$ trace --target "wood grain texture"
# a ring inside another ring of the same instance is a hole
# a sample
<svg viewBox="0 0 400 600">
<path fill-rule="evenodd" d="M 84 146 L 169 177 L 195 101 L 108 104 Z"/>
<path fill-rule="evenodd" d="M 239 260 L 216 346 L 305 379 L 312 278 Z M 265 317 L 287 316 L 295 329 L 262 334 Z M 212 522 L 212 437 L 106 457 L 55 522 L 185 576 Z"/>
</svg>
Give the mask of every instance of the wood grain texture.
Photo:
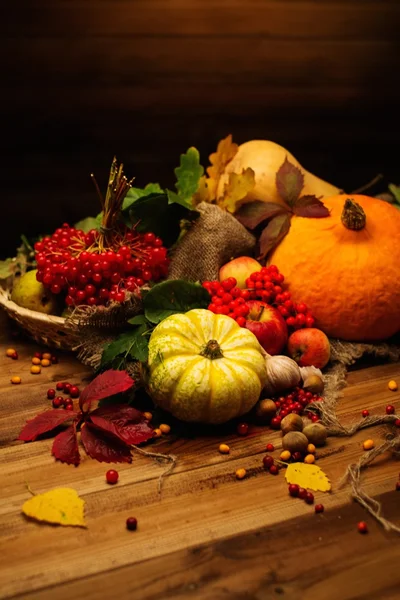
<svg viewBox="0 0 400 600">
<path fill-rule="evenodd" d="M 254 428 L 246 439 L 220 429 L 213 434 L 191 429 L 186 435 L 177 435 L 177 430 L 152 444 L 154 450 L 173 453 L 179 458 L 176 468 L 165 482 L 161 498 L 157 491 L 157 481 L 163 467 L 135 453 L 132 465 L 117 466 L 121 478 L 116 486 L 107 486 L 104 475 L 108 467 L 86 457 L 77 469 L 54 461 L 50 455 L 51 438 L 27 444 L 14 441 L 25 421 L 49 405 L 44 395 L 48 387 L 59 379 L 84 384 L 91 373 L 70 355 L 60 355 L 60 362 L 36 376 L 29 375 L 30 358 L 37 346 L 29 342 L 10 337 L 2 316 L 2 334 L 0 346 L 0 469 L 3 477 L 0 495 L 0 544 L 2 551 L 0 570 L 0 597 L 45 600 L 75 598 L 98 600 L 116 595 L 122 600 L 133 598 L 148 600 L 171 598 L 271 600 L 285 595 L 292 600 L 396 598 L 400 577 L 397 566 L 400 556 L 400 537 L 383 532 L 361 508 L 350 500 L 348 487 L 338 487 L 347 464 L 360 458 L 362 440 L 370 436 L 378 443 L 388 431 L 383 427 L 360 433 L 351 438 L 331 438 L 326 449 L 321 449 L 319 464 L 332 480 L 333 490 L 330 494 L 316 493 L 316 500 L 326 505 L 324 515 L 315 515 L 312 507 L 289 497 L 283 473 L 276 477 L 266 474 L 261 463 L 267 441 L 275 444 L 277 456 L 281 447 L 281 435 L 266 428 Z M 392 378 L 400 379 L 400 364 L 382 364 L 349 372 L 348 384 L 338 412 L 345 423 L 357 418 L 363 408 L 379 414 L 389 402 L 399 405 L 400 393 L 387 390 L 387 381 Z M 19 509 L 28 496 L 26 480 L 36 492 L 43 492 L 57 486 L 71 486 L 85 499 L 88 529 L 84 530 L 48 526 L 25 519 Z M 394 491 L 400 465 L 389 454 L 379 458 L 365 473 L 366 490 L 382 502 L 387 517 L 399 522 L 398 493 Z M 138 532 L 125 531 L 125 519 L 132 514 L 138 518 Z M 371 530 L 367 538 L 357 534 L 356 523 L 366 519 Z M 9 345 L 19 348 L 20 360 L 12 361 L 3 355 Z M 239 466 L 248 469 L 248 478 L 237 482 L 234 473 Z M 229 443 L 232 453 L 222 456 L 217 450 L 221 441 Z M 18 373 L 24 382 L 19 386 L 10 386 L 9 377 Z"/>
<path fill-rule="evenodd" d="M 399 69 L 399 43 L 400 7 L 396 0 L 325 0 L 318 2 L 308 0 L 87 0 L 16 0 L 0 8 L 0 18 L 3 25 L 2 44 L 3 123 L 2 138 L 2 203 L 9 212 L 7 227 L 0 239 L 0 255 L 11 255 L 21 232 L 32 235 L 55 228 L 60 222 L 77 220 L 98 209 L 87 175 L 93 170 L 105 182 L 111 158 L 115 154 L 127 164 L 139 185 L 157 180 L 166 185 L 173 185 L 173 171 L 181 153 L 193 144 L 200 149 L 204 162 L 219 140 L 231 132 L 239 143 L 255 138 L 272 139 L 288 147 L 309 170 L 349 191 L 383 171 L 390 180 L 397 180 L 398 108 L 400 89 L 392 82 Z"/>
</svg>

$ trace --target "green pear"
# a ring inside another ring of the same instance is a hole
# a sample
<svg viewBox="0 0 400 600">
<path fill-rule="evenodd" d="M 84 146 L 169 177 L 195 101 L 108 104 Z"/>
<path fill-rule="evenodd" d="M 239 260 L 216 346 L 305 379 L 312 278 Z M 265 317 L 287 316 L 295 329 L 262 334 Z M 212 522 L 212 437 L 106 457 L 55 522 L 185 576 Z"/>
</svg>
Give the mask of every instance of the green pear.
<svg viewBox="0 0 400 600">
<path fill-rule="evenodd" d="M 26 273 L 16 280 L 14 283 L 10 299 L 20 306 L 31 310 L 47 314 L 57 314 L 57 304 L 56 297 L 39 282 L 37 281 L 36 276 L 37 270 L 31 270 Z"/>
</svg>

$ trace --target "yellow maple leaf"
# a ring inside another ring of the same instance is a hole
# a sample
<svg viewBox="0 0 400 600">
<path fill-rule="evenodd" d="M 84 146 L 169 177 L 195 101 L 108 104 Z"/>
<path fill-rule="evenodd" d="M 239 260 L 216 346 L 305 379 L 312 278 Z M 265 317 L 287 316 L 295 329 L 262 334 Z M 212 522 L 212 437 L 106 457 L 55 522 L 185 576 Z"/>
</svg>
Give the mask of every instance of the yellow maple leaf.
<svg viewBox="0 0 400 600">
<path fill-rule="evenodd" d="M 232 141 L 232 135 L 230 134 L 218 143 L 217 151 L 209 156 L 209 159 L 211 166 L 207 168 L 207 173 L 209 177 L 217 182 L 224 171 L 226 166 L 237 153 L 239 146 Z"/>
<path fill-rule="evenodd" d="M 85 502 L 80 498 L 75 490 L 71 488 L 56 488 L 45 493 L 35 495 L 24 503 L 22 507 L 22 512 L 27 516 L 40 521 L 68 526 L 80 526 L 85 527 L 84 514 L 84 506 Z"/>
<path fill-rule="evenodd" d="M 286 481 L 290 484 L 296 484 L 304 488 L 316 491 L 331 491 L 331 484 L 328 478 L 321 468 L 314 464 L 298 463 L 290 463 L 287 468 L 285 475 Z"/>
<path fill-rule="evenodd" d="M 236 212 L 240 205 L 246 202 L 246 197 L 250 191 L 255 187 L 255 172 L 249 167 L 242 171 L 242 173 L 230 173 L 229 176 L 228 183 L 224 187 L 224 192 L 222 197 L 217 199 L 217 202 L 220 207 L 225 209 L 232 213 Z"/>
</svg>

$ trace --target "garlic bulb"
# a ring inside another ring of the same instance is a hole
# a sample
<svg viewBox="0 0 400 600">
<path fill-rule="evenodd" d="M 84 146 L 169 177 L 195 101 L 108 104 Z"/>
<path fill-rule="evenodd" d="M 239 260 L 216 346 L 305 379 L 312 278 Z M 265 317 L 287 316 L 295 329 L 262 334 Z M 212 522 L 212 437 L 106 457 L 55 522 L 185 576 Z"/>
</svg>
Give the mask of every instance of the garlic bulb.
<svg viewBox="0 0 400 600">
<path fill-rule="evenodd" d="M 274 395 L 283 391 L 291 389 L 297 386 L 301 380 L 300 368 L 295 361 L 288 357 L 283 355 L 276 355 L 266 357 L 267 377 L 267 383 L 264 389 L 264 392 L 270 395 Z"/>
<path fill-rule="evenodd" d="M 313 366 L 309 366 L 305 367 L 301 367 L 300 369 L 301 377 L 304 383 L 306 379 L 312 375 L 316 375 L 319 376 L 324 382 L 324 377 L 322 371 L 319 369 Z"/>
</svg>

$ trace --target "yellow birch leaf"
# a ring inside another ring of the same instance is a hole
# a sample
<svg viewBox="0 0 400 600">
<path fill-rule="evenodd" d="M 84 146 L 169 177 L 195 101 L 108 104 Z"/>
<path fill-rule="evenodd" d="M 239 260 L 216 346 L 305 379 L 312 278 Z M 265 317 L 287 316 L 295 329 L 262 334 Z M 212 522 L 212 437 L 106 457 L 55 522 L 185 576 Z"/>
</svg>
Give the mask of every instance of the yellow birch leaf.
<svg viewBox="0 0 400 600">
<path fill-rule="evenodd" d="M 326 492 L 331 490 L 331 484 L 328 478 L 321 468 L 314 464 L 298 463 L 290 463 L 287 468 L 285 475 L 286 481 L 290 484 L 296 484 L 304 488 L 313 490 Z"/>
<path fill-rule="evenodd" d="M 255 187 L 255 172 L 249 167 L 241 172 L 243 173 L 230 173 L 228 181 L 224 188 L 224 193 L 222 197 L 217 199 L 217 202 L 220 207 L 225 209 L 232 213 L 236 212 L 240 205 L 246 202 L 246 197 L 250 191 Z"/>
<path fill-rule="evenodd" d="M 22 507 L 22 512 L 27 516 L 37 520 L 65 526 L 80 526 L 85 527 L 84 514 L 84 506 L 85 502 L 80 498 L 75 490 L 71 488 L 56 488 L 45 493 L 35 495 L 24 503 Z"/>
<path fill-rule="evenodd" d="M 226 166 L 232 159 L 238 151 L 239 146 L 232 141 L 232 135 L 230 134 L 218 143 L 217 151 L 209 156 L 209 159 L 211 166 L 207 168 L 207 173 L 210 178 L 218 182 L 221 175 L 224 171 Z"/>
</svg>

